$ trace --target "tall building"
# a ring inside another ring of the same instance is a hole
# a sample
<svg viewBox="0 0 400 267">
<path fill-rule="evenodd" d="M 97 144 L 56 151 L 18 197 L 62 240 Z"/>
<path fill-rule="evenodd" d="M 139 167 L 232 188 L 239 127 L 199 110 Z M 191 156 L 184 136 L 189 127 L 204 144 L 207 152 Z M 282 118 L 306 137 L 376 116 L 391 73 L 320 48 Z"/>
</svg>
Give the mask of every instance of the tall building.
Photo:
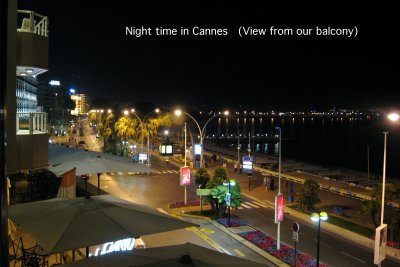
<svg viewBox="0 0 400 267">
<path fill-rule="evenodd" d="M 84 94 L 73 94 L 72 96 L 71 94 L 71 98 L 75 103 L 75 109 L 71 111 L 71 115 L 76 115 L 76 116 L 80 115 L 84 115 L 88 113 L 88 107 L 89 109 L 87 98 L 88 97 Z"/>
<path fill-rule="evenodd" d="M 62 85 L 60 81 L 52 80 L 50 81 L 39 81 L 38 89 L 37 91 L 37 95 L 38 109 L 43 110 L 41 111 L 49 113 L 54 110 L 56 103 L 56 98 L 59 94 L 66 93 L 67 89 Z"/>
</svg>

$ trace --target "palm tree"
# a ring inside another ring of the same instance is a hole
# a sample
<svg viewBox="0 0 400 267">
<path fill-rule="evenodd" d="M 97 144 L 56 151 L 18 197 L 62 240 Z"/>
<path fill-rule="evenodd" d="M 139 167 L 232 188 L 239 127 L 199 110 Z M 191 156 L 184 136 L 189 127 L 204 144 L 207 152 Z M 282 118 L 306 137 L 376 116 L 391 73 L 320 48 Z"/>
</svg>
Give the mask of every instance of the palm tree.
<svg viewBox="0 0 400 267">
<path fill-rule="evenodd" d="M 137 120 L 126 116 L 124 116 L 119 118 L 117 122 L 115 124 L 115 130 L 117 134 L 117 137 L 125 141 L 129 139 L 133 139 L 137 137 L 138 131 L 138 124 L 139 124 Z"/>
</svg>

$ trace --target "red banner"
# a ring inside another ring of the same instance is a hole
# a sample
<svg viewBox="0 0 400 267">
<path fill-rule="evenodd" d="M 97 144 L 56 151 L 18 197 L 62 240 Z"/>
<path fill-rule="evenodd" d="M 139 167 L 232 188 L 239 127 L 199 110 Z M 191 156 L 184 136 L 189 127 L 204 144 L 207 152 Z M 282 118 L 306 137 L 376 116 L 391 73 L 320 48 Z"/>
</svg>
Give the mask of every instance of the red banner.
<svg viewBox="0 0 400 267">
<path fill-rule="evenodd" d="M 190 185 L 191 181 L 191 176 L 190 167 L 181 167 L 180 178 L 180 184 L 181 186 L 185 186 Z"/>
<path fill-rule="evenodd" d="M 275 196 L 275 223 L 279 223 L 283 220 L 284 208 L 284 196 L 282 195 L 279 195 Z"/>
</svg>

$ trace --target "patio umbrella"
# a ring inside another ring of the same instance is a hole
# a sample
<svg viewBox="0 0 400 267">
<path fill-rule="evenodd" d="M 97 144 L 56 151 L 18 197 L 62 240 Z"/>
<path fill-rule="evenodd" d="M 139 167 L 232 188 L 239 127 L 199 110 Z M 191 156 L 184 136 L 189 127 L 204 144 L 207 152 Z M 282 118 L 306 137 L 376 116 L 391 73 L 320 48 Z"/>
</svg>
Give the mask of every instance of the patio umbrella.
<svg viewBox="0 0 400 267">
<path fill-rule="evenodd" d="M 174 218 L 145 206 L 123 200 L 110 195 L 104 195 L 87 198 L 63 199 L 55 199 L 14 205 L 9 208 L 9 217 L 18 225 L 24 229 L 50 254 L 61 252 L 122 239 L 132 237 L 136 238 L 145 235 L 174 230 L 188 227 L 197 226 L 197 225 Z"/>
<path fill-rule="evenodd" d="M 87 267 L 91 266 L 102 267 L 112 267 L 116 266 L 120 267 L 137 266 L 160 266 L 164 267 L 187 266 L 211 267 L 234 266 L 259 267 L 267 265 L 244 259 L 233 256 L 190 243 L 185 243 L 185 244 L 154 248 L 135 250 L 132 252 L 116 252 L 95 257 L 63 265 L 63 267 Z"/>
</svg>

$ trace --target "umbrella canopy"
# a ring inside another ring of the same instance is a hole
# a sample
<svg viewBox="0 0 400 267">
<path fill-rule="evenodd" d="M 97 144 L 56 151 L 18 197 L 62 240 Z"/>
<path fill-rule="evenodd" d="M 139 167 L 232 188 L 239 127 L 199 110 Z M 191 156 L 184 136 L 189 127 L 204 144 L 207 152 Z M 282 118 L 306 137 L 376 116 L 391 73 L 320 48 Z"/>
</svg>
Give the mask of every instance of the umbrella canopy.
<svg viewBox="0 0 400 267">
<path fill-rule="evenodd" d="M 91 266 L 102 267 L 111 267 L 116 266 L 120 267 L 129 266 L 160 266 L 164 267 L 187 266 L 211 267 L 234 266 L 259 267 L 267 265 L 225 254 L 190 243 L 185 243 L 185 244 L 163 247 L 152 248 L 140 250 L 135 250 L 132 252 L 116 252 L 96 257 L 92 257 L 86 260 L 79 261 L 63 265 L 63 267 L 87 267 Z"/>
<path fill-rule="evenodd" d="M 13 205 L 9 209 L 9 217 L 28 232 L 49 254 L 65 251 L 108 242 L 130 237 L 135 237 L 189 227 L 197 225 L 174 218 L 145 206 L 126 201 L 109 195 L 104 195 L 87 198 L 63 199 L 57 199 Z"/>
<path fill-rule="evenodd" d="M 49 170 L 58 176 L 59 176 L 72 169 L 76 167 L 76 175 L 80 175 L 97 173 L 114 172 L 122 172 L 126 173 L 130 172 L 143 173 L 151 173 L 155 171 L 148 167 L 143 164 L 134 163 L 129 161 L 113 160 L 107 158 L 102 155 L 97 155 L 96 157 L 83 159 L 74 161 L 69 161 L 52 167 L 48 167 Z"/>
</svg>

